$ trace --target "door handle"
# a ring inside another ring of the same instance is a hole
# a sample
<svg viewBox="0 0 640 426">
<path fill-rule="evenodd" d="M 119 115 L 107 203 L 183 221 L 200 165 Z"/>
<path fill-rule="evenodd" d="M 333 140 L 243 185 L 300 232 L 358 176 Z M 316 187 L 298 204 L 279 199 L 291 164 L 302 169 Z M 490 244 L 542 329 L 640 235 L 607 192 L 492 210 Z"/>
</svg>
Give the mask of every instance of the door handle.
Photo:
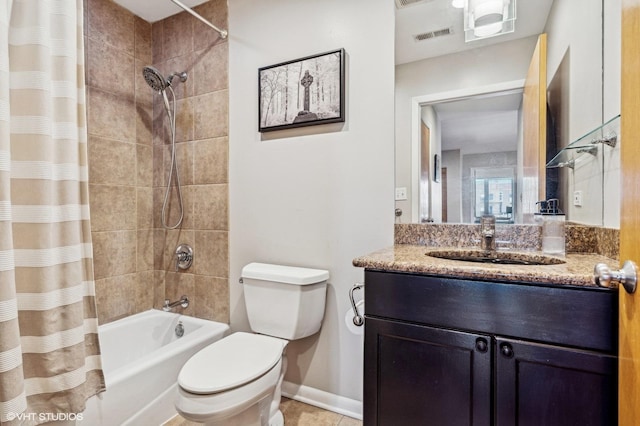
<svg viewBox="0 0 640 426">
<path fill-rule="evenodd" d="M 624 262 L 622 269 L 613 272 L 606 264 L 602 263 L 597 264 L 594 269 L 594 275 L 596 284 L 601 287 L 611 287 L 615 284 L 621 284 L 628 293 L 632 294 L 635 292 L 637 285 L 637 266 L 633 261 L 629 260 Z"/>
</svg>

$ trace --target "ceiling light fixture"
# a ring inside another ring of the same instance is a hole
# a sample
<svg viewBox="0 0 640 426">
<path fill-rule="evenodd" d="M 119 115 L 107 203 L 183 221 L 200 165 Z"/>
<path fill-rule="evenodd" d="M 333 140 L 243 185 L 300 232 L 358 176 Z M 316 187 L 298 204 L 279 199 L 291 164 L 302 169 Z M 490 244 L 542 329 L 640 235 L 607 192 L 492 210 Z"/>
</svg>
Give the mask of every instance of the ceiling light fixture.
<svg viewBox="0 0 640 426">
<path fill-rule="evenodd" d="M 464 19 L 465 41 L 468 42 L 513 32 L 515 28 L 514 22 L 516 18 L 516 0 L 464 0 Z"/>
<path fill-rule="evenodd" d="M 464 0 L 452 0 L 451 5 L 455 8 L 461 9 L 464 8 L 465 2 Z"/>
</svg>

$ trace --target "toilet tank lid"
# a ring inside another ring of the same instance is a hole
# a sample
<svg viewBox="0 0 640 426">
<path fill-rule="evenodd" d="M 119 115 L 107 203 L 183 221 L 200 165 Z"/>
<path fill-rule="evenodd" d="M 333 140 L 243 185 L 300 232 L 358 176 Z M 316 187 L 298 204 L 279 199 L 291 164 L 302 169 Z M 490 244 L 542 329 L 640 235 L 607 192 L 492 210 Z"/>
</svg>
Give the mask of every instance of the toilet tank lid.
<svg viewBox="0 0 640 426">
<path fill-rule="evenodd" d="M 313 284 L 325 281 L 329 279 L 329 271 L 325 270 L 280 265 L 260 263 L 253 262 L 247 265 L 242 269 L 241 277 L 244 278 L 278 282 L 297 285 L 304 285 Z"/>
</svg>

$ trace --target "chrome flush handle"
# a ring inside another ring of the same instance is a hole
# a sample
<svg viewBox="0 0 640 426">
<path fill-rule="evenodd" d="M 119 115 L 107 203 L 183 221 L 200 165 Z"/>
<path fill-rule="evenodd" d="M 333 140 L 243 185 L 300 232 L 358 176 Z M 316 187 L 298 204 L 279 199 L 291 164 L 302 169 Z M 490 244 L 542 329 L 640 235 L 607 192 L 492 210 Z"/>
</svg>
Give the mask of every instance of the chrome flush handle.
<svg viewBox="0 0 640 426">
<path fill-rule="evenodd" d="M 633 261 L 629 260 L 624 262 L 622 269 L 612 271 L 605 263 L 598 263 L 594 269 L 594 275 L 596 284 L 601 287 L 612 287 L 616 284 L 621 284 L 628 293 L 632 294 L 635 292 L 637 285 L 637 266 Z"/>
</svg>

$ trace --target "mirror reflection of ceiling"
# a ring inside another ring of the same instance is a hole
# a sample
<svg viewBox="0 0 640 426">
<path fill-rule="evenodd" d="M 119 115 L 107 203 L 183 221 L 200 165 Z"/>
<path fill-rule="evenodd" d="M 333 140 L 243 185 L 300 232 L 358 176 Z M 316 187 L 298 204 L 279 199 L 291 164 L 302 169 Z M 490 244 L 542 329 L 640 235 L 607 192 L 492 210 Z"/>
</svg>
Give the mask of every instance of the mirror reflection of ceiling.
<svg viewBox="0 0 640 426">
<path fill-rule="evenodd" d="M 544 28 L 553 0 L 516 0 L 516 11 L 515 32 L 468 43 L 464 42 L 463 17 L 463 9 L 456 9 L 451 4 L 451 0 L 418 0 L 401 8 L 396 7 L 395 52 L 395 61 L 396 65 L 472 49 L 480 47 L 539 34 L 543 32 Z M 415 35 L 431 32 L 435 32 L 449 28 L 451 34 L 435 37 L 420 41 L 415 41 Z"/>
<path fill-rule="evenodd" d="M 450 102 L 437 103 L 432 105 L 436 112 L 440 121 L 441 137 L 444 150 L 460 150 L 462 154 L 515 151 L 518 137 L 518 113 L 522 100 L 522 94 L 520 90 L 518 93 L 503 94 L 492 96 L 484 96 Z"/>
</svg>

